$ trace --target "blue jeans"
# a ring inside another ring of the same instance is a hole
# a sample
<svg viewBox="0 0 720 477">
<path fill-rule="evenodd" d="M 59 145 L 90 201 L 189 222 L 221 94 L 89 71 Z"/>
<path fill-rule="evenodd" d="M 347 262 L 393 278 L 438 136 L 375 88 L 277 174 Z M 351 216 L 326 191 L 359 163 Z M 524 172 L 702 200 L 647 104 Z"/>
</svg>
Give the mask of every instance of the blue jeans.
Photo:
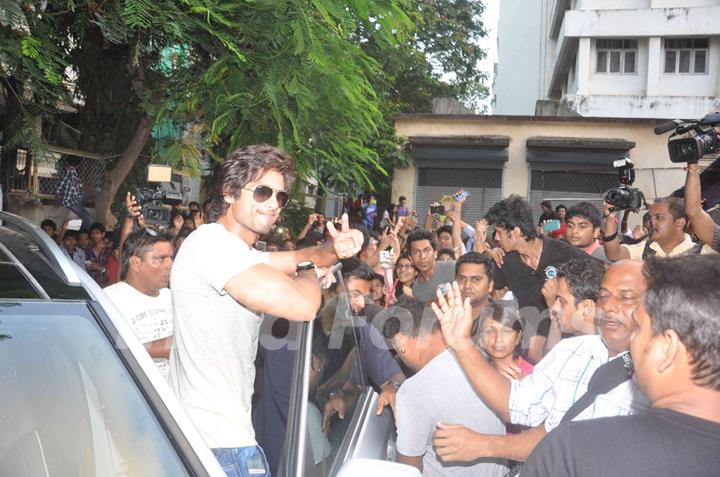
<svg viewBox="0 0 720 477">
<path fill-rule="evenodd" d="M 213 448 L 212 450 L 223 469 L 228 477 L 271 477 L 271 475 L 265 454 L 260 446 L 247 446 L 249 447 L 229 448 Z"/>
<path fill-rule="evenodd" d="M 83 205 L 88 196 L 87 194 L 83 194 L 80 201 L 76 204 L 72 206 L 68 206 L 67 208 L 75 213 L 82 221 L 82 228 L 89 229 L 90 225 L 91 225 L 93 220 L 91 215 Z"/>
</svg>

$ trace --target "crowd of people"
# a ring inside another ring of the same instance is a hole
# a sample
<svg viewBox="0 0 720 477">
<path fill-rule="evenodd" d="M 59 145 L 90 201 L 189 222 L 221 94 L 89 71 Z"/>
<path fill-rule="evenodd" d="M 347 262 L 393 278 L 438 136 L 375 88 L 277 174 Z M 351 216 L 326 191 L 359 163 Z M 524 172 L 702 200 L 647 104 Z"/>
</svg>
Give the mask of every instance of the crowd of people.
<svg viewBox="0 0 720 477">
<path fill-rule="evenodd" d="M 688 164 L 684 198 L 657 198 L 639 230 L 627 231 L 627 212 L 586 202 L 555 206 L 545 201 L 538 222 L 527 199 L 513 194 L 492 206 L 483 217 L 464 217 L 462 191 L 429 204 L 422 225 L 404 197 L 379 212 L 376 196 L 346 200 L 344 216 L 332 218 L 313 212 L 296 238 L 275 223 L 288 200 L 295 173 L 293 157 L 273 146 L 254 145 L 231 152 L 220 169 L 217 189 L 201 209 L 195 202 L 187 215 L 175 215 L 164 231 L 144 226 L 140 209 L 130 195 L 126 200 L 127 215 L 115 239 L 99 223 L 76 231 L 45 221 L 42 225 L 70 257 L 99 283 L 132 326 L 228 475 L 266 475 L 278 471 L 288 410 L 294 353 L 290 347 L 263 347 L 261 323 L 271 321 L 272 336 L 288 337 L 289 322 L 312 322 L 315 329 L 311 365 L 308 425 L 314 463 L 321 473 L 330 464 L 343 428 L 367 382 L 379 393 L 377 412 L 390 408 L 396 419 L 396 461 L 416 467 L 425 475 L 476 476 L 637 475 L 715 475 L 720 461 L 720 259 L 720 228 L 701 207 L 697 164 Z M 353 313 L 356 325 L 349 329 L 343 313 Z M 339 281 L 332 272 L 340 262 Z"/>
</svg>

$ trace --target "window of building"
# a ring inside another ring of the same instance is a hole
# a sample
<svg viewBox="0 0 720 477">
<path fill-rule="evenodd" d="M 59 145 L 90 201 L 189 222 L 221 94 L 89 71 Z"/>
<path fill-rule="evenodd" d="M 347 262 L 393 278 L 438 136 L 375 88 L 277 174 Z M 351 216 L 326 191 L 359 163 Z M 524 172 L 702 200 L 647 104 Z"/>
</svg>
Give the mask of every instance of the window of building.
<svg viewBox="0 0 720 477">
<path fill-rule="evenodd" d="M 665 61 L 664 72 L 671 74 L 706 74 L 708 71 L 708 52 L 709 42 L 707 38 L 675 38 L 664 40 L 665 46 Z"/>
<path fill-rule="evenodd" d="M 626 39 L 599 39 L 596 43 L 596 73 L 624 74 L 636 74 L 636 68 L 638 44 L 638 40 Z"/>
</svg>

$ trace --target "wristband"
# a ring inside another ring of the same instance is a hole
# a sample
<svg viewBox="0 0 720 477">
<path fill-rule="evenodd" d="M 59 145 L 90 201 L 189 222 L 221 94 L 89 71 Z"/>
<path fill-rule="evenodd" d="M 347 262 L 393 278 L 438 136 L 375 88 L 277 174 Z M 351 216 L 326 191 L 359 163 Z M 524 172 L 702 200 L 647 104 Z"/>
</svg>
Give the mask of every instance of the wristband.
<svg viewBox="0 0 720 477">
<path fill-rule="evenodd" d="M 602 235 L 601 237 L 603 242 L 610 242 L 614 240 L 618 237 L 618 232 L 616 231 L 615 233 L 609 236 Z"/>
</svg>

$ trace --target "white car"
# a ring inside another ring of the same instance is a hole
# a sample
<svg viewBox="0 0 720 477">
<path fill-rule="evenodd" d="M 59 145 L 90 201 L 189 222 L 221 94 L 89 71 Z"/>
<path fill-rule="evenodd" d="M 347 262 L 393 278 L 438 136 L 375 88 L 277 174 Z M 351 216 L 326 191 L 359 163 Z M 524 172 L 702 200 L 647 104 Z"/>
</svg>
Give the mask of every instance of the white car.
<svg viewBox="0 0 720 477">
<path fill-rule="evenodd" d="M 221 476 L 225 474 L 130 327 L 95 282 L 60 251 L 59 247 L 37 226 L 20 217 L 0 211 L 0 367 L 0 476 L 25 477 L 50 476 Z M 280 476 L 333 475 L 344 476 L 419 476 L 417 469 L 386 461 L 394 426 L 390 410 L 375 416 L 376 393 L 363 382 L 363 391 L 333 449 L 332 455 L 321 469 L 314 465 L 307 429 L 311 326 L 299 325 L 300 346 L 296 359 Z"/>
</svg>

